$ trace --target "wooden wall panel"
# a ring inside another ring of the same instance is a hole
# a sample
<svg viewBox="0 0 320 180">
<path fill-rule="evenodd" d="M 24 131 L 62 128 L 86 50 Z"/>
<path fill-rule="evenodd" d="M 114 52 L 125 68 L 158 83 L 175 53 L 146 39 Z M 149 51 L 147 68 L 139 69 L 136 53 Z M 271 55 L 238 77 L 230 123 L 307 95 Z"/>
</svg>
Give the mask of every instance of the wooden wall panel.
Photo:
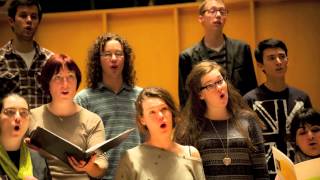
<svg viewBox="0 0 320 180">
<path fill-rule="evenodd" d="M 63 52 L 75 58 L 85 78 L 87 53 L 89 47 L 97 36 L 106 31 L 118 33 L 127 39 L 132 46 L 136 55 L 135 64 L 139 86 L 160 86 L 169 90 L 177 101 L 178 99 L 178 54 L 184 49 L 198 42 L 202 37 L 202 28 L 198 21 L 198 3 L 186 3 L 182 4 L 144 7 L 86 11 L 80 12 L 58 13 L 45 14 L 36 37 L 42 46 L 56 52 Z M 289 67 L 287 78 L 289 84 L 304 90 L 311 96 L 313 105 L 320 111 L 320 94 L 317 86 L 320 82 L 319 74 L 320 56 L 318 49 L 320 26 L 320 1 L 316 0 L 278 0 L 225 0 L 227 6 L 230 11 L 225 28 L 225 32 L 228 36 L 248 42 L 253 52 L 258 41 L 271 37 L 282 39 L 287 43 L 289 51 Z M 0 17 L 0 44 L 5 43 L 13 36 L 5 16 Z M 255 68 L 259 83 L 264 82 L 264 76 L 260 69 Z M 86 83 L 82 83 L 80 88 L 84 88 Z"/>
<path fill-rule="evenodd" d="M 135 68 L 137 73 L 138 85 L 143 87 L 148 86 L 159 86 L 167 89 L 174 94 L 177 94 L 177 59 L 178 55 L 176 50 L 177 38 L 175 35 L 175 30 L 173 14 L 174 10 L 168 10 L 162 11 L 142 13 L 144 14 L 117 14 L 108 16 L 108 32 L 115 32 L 126 38 L 130 44 L 131 44 L 136 55 L 135 64 Z"/>
<path fill-rule="evenodd" d="M 77 63 L 82 72 L 83 80 L 80 86 L 80 89 L 86 87 L 86 72 L 87 56 L 89 48 L 94 41 L 96 37 L 102 33 L 102 26 L 101 15 L 81 15 L 73 16 L 66 13 L 65 15 L 56 17 L 54 15 L 44 16 L 44 20 L 38 30 L 37 34 L 36 39 L 42 46 L 47 48 L 56 53 L 64 53 L 72 57 Z"/>
</svg>

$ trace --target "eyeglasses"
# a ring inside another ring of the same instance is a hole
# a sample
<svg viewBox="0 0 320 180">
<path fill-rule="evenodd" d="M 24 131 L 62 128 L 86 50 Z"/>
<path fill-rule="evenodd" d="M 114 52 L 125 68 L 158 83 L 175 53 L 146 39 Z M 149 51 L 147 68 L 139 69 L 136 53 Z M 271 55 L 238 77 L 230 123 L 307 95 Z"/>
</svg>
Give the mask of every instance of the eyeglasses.
<svg viewBox="0 0 320 180">
<path fill-rule="evenodd" d="M 68 82 L 74 82 L 76 79 L 76 75 L 74 74 L 70 74 L 66 76 L 64 76 L 57 74 L 58 75 L 54 75 L 52 78 L 52 81 L 56 83 L 62 83 L 66 80 Z"/>
<path fill-rule="evenodd" d="M 224 8 L 210 8 L 212 9 L 207 9 L 203 11 L 203 13 L 207 12 L 211 15 L 214 16 L 218 13 L 216 12 L 219 12 L 221 16 L 226 16 L 228 14 L 228 10 Z"/>
<path fill-rule="evenodd" d="M 287 60 L 287 56 L 284 54 L 279 54 L 277 55 L 273 55 L 267 56 L 267 60 L 271 61 L 275 61 L 277 58 L 281 61 L 286 61 Z"/>
<path fill-rule="evenodd" d="M 209 90 L 214 89 L 216 89 L 218 85 L 219 86 L 220 86 L 224 84 L 225 82 L 226 81 L 222 78 L 223 79 L 220 79 L 217 81 L 213 83 L 211 83 L 207 85 L 200 88 L 201 91 L 205 89 Z"/>
<path fill-rule="evenodd" d="M 3 113 L 7 116 L 11 118 L 15 116 L 17 113 L 18 111 L 19 113 L 19 114 L 22 118 L 26 118 L 28 117 L 30 113 L 28 109 L 26 108 L 5 108 L 3 111 Z"/>
<path fill-rule="evenodd" d="M 114 52 L 107 51 L 103 51 L 105 52 L 100 52 L 100 56 L 105 58 L 108 59 L 112 59 L 113 54 L 116 58 L 121 58 L 125 55 L 124 54 L 122 51 L 117 51 L 113 53 Z"/>
</svg>

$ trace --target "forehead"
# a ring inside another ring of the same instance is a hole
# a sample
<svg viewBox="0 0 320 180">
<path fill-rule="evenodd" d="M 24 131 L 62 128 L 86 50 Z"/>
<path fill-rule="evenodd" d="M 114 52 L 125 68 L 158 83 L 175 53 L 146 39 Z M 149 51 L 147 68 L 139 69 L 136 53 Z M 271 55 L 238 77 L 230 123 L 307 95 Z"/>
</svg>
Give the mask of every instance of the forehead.
<svg viewBox="0 0 320 180">
<path fill-rule="evenodd" d="M 22 6 L 18 6 L 17 9 L 17 14 L 20 13 L 36 13 L 36 14 L 38 13 L 38 9 L 36 5 L 26 6 L 28 5 L 24 5 Z"/>
<path fill-rule="evenodd" d="M 74 73 L 75 73 L 75 71 L 68 68 L 68 67 L 65 63 L 63 64 L 62 65 L 59 69 L 58 68 L 54 75 L 64 73 L 69 73 L 67 74 Z"/>
<path fill-rule="evenodd" d="M 120 42 L 114 39 L 107 41 L 104 47 L 104 50 L 108 50 L 113 49 L 122 50 L 122 46 Z"/>
<path fill-rule="evenodd" d="M 225 7 L 224 3 L 220 0 L 207 0 L 206 7 L 205 5 L 206 9 L 209 9 L 213 7 L 219 7 L 217 8 Z"/>
<path fill-rule="evenodd" d="M 279 48 L 268 48 L 263 51 L 263 56 L 268 56 L 281 54 L 285 54 L 285 51 L 283 49 Z"/>
<path fill-rule="evenodd" d="M 150 110 L 160 108 L 164 106 L 168 106 L 166 104 L 162 99 L 153 97 L 144 97 L 144 101 L 143 99 L 142 104 L 143 110 L 147 111 Z"/>
<path fill-rule="evenodd" d="M 10 96 L 5 99 L 4 98 L 3 104 L 3 108 L 28 108 L 28 105 L 26 101 L 22 98 L 18 96 Z"/>
<path fill-rule="evenodd" d="M 208 73 L 201 78 L 202 85 L 203 84 L 204 84 L 208 82 L 217 80 L 218 79 L 222 76 L 220 72 L 216 69 L 214 69 Z"/>
</svg>

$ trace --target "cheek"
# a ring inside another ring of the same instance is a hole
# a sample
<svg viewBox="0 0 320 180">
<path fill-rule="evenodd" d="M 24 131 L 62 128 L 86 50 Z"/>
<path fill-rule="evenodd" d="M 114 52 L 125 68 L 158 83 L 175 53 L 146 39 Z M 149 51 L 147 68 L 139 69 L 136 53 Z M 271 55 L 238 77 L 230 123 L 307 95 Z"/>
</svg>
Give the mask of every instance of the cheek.
<svg viewBox="0 0 320 180">
<path fill-rule="evenodd" d="M 306 148 L 307 144 L 307 140 L 306 136 L 301 136 L 297 135 L 296 137 L 296 141 L 297 145 L 301 148 L 299 149 L 303 149 Z"/>
</svg>

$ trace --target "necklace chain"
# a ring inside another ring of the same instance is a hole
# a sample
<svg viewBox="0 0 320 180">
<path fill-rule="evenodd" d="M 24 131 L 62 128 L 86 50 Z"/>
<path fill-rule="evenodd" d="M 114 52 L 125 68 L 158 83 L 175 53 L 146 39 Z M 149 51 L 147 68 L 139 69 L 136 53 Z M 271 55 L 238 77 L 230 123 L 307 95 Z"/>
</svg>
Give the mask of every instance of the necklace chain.
<svg viewBox="0 0 320 180">
<path fill-rule="evenodd" d="M 217 130 L 211 121 L 210 119 L 209 121 L 213 129 L 217 135 L 222 145 L 224 152 L 227 158 L 228 156 L 229 158 L 228 153 L 229 153 L 228 150 L 229 139 L 228 138 L 228 121 L 230 120 L 227 120 L 227 131 L 226 135 L 227 141 L 227 146 L 225 149 L 224 144 L 222 141 L 222 139 L 219 134 Z"/>
</svg>

